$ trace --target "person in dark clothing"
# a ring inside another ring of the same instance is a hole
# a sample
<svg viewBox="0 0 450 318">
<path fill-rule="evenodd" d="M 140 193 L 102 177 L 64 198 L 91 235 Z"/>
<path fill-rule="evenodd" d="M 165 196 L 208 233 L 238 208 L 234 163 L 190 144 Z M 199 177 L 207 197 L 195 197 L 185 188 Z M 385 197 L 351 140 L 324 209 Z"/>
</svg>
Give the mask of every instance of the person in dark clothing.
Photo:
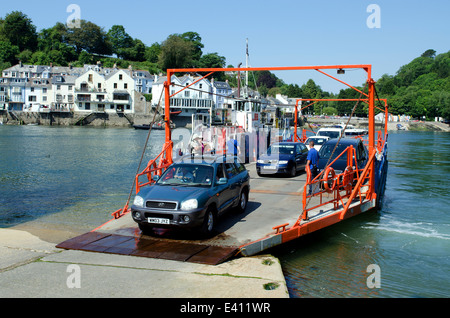
<svg viewBox="0 0 450 318">
<path fill-rule="evenodd" d="M 309 144 L 310 148 L 307 158 L 307 165 L 309 166 L 311 173 L 311 180 L 313 180 L 318 174 L 318 170 L 317 165 L 320 157 L 318 152 L 314 147 L 314 141 L 311 140 Z M 309 185 L 309 193 L 307 193 L 311 196 L 312 192 L 313 185 Z M 315 184 L 316 187 L 318 187 L 318 184 Z"/>
</svg>

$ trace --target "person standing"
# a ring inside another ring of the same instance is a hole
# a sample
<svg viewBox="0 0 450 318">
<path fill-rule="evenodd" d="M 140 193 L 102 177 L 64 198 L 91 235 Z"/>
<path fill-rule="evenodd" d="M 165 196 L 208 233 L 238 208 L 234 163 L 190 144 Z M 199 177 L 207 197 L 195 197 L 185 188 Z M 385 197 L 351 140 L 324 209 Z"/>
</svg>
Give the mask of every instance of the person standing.
<svg viewBox="0 0 450 318">
<path fill-rule="evenodd" d="M 310 149 L 308 153 L 307 160 L 307 165 L 309 166 L 311 173 L 311 182 L 318 174 L 318 166 L 317 168 L 318 162 L 320 157 L 318 152 L 314 147 L 314 142 L 312 139 L 309 143 Z M 312 195 L 312 189 L 313 185 L 311 183 L 309 187 L 309 191 L 308 195 Z"/>
</svg>

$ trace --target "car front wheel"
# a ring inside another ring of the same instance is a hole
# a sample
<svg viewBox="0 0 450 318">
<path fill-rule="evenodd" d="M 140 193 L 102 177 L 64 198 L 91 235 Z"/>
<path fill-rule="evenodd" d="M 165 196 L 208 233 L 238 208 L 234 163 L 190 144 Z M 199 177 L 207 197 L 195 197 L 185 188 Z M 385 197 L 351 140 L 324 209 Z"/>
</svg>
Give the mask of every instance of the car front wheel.
<svg viewBox="0 0 450 318">
<path fill-rule="evenodd" d="M 289 173 L 291 177 L 295 177 L 297 173 L 297 169 L 296 164 L 293 164 L 290 170 L 290 173 Z"/>
<path fill-rule="evenodd" d="M 241 192 L 239 202 L 237 207 L 237 211 L 240 213 L 242 213 L 245 211 L 248 201 L 248 195 L 246 190 L 244 188 Z"/>
<path fill-rule="evenodd" d="M 211 208 L 208 208 L 207 212 L 205 214 L 204 220 L 202 225 L 200 229 L 201 234 L 202 234 L 208 237 L 209 236 L 211 236 L 215 228 L 216 218 L 215 214 Z"/>
</svg>

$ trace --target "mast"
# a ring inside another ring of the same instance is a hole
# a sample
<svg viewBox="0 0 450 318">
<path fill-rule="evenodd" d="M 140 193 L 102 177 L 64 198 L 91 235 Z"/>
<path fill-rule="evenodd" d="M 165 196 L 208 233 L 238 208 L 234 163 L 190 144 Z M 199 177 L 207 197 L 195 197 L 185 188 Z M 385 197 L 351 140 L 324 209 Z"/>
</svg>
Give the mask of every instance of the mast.
<svg viewBox="0 0 450 318">
<path fill-rule="evenodd" d="M 248 50 L 248 37 L 246 40 L 246 68 L 248 68 L 248 59 L 249 55 Z M 248 91 L 248 69 L 246 72 L 246 83 L 245 94 L 246 96 L 244 97 L 248 97 L 249 96 Z"/>
</svg>

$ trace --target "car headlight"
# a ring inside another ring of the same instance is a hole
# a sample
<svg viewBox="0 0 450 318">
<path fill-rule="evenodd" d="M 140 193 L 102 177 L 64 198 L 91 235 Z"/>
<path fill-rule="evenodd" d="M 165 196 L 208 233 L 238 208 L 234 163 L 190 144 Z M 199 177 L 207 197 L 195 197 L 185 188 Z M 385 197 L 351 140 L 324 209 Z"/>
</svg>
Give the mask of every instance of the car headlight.
<svg viewBox="0 0 450 318">
<path fill-rule="evenodd" d="M 137 195 L 136 195 L 134 199 L 134 200 L 133 204 L 138 207 L 143 207 L 144 203 L 144 199 L 141 197 Z"/>
<path fill-rule="evenodd" d="M 289 162 L 286 160 L 281 160 L 277 163 L 282 164 L 286 164 Z"/>
<path fill-rule="evenodd" d="M 198 201 L 195 199 L 188 199 L 190 200 L 183 201 L 181 204 L 181 210 L 192 210 L 197 208 L 198 206 Z"/>
</svg>

